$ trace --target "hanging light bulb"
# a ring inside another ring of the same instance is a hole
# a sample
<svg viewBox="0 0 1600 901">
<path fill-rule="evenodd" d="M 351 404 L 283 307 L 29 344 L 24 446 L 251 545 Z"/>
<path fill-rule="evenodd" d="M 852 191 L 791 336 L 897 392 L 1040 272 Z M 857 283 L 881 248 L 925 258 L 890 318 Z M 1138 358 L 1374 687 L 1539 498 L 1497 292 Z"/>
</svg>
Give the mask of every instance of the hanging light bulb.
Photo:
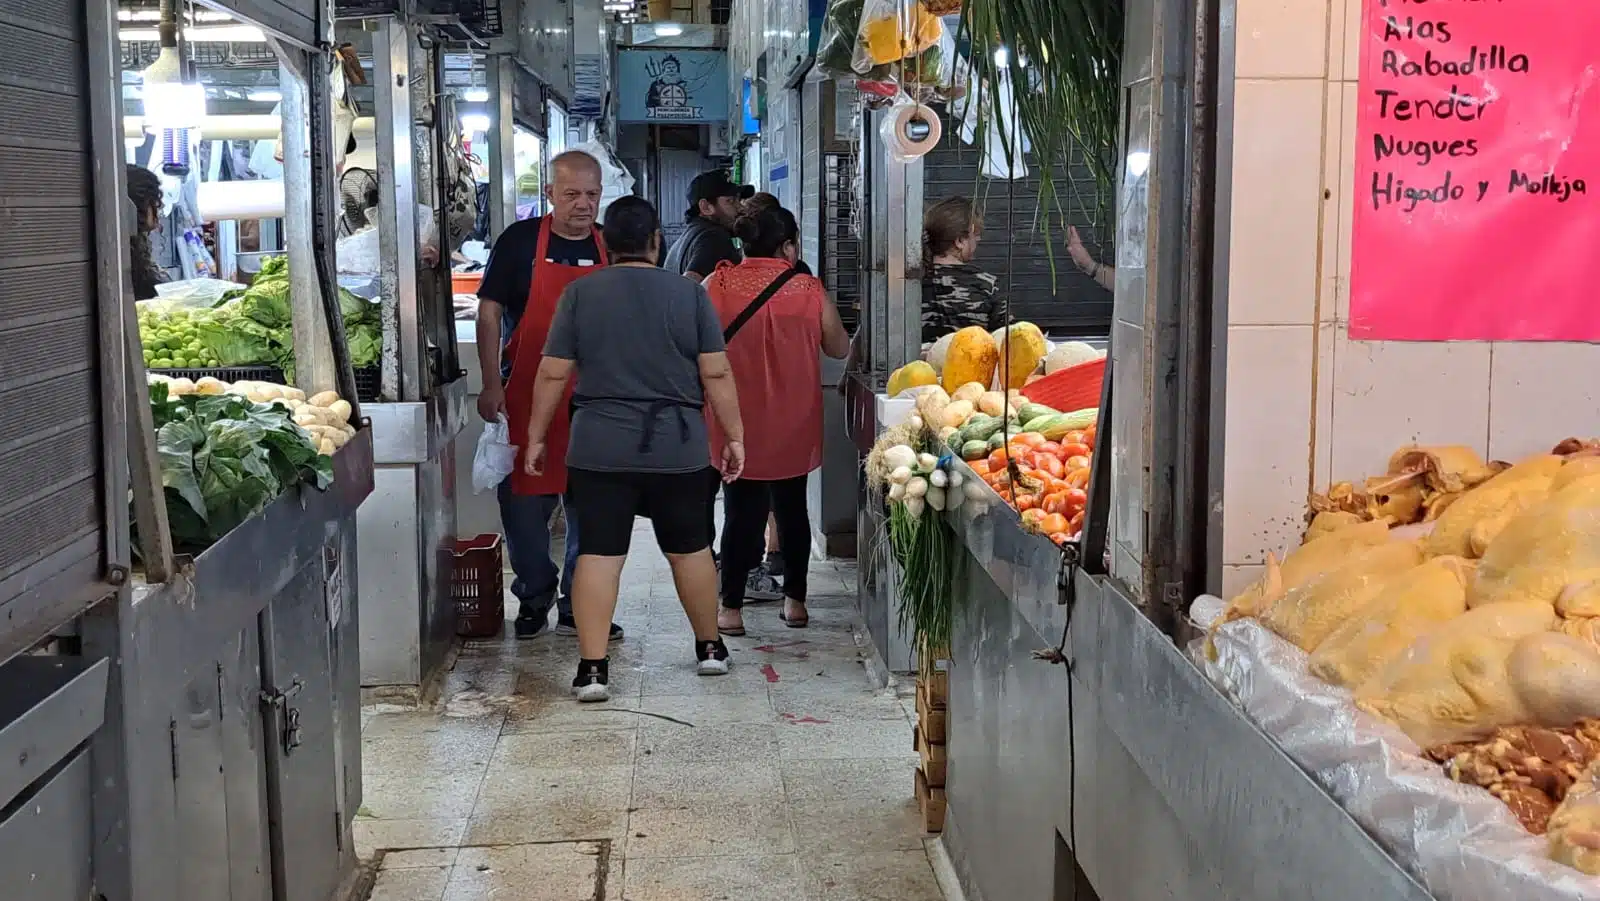
<svg viewBox="0 0 1600 901">
<path fill-rule="evenodd" d="M 162 151 L 162 172 L 182 178 L 188 174 L 190 149 L 189 130 L 200 127 L 205 114 L 205 98 L 203 85 L 184 79 L 184 66 L 177 47 L 178 28 L 175 4 L 163 3 L 159 34 L 161 46 L 157 59 L 141 73 L 145 129 L 159 138 Z"/>
</svg>

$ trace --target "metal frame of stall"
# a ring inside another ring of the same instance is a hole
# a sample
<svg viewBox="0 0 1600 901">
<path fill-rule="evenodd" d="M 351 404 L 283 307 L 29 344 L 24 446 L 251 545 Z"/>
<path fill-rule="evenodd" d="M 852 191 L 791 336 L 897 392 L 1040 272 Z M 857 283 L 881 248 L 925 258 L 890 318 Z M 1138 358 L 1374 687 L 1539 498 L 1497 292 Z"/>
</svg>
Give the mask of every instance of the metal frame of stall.
<svg viewBox="0 0 1600 901">
<path fill-rule="evenodd" d="M 1019 515 L 1002 503 L 964 505 L 951 518 L 969 554 L 954 624 L 949 677 L 947 815 L 942 841 L 969 900 L 1181 897 L 1206 901 L 1331 901 L 1355 898 L 1429 899 L 1429 893 L 1394 862 L 1360 825 L 1209 681 L 1184 651 L 1194 631 L 1183 615 L 1189 600 L 1220 585 L 1221 431 L 1225 348 L 1229 146 L 1235 0 L 1127 0 L 1123 73 L 1124 165 L 1118 190 L 1116 313 L 1085 530 L 1079 544 L 1063 550 L 1021 528 Z"/>
<path fill-rule="evenodd" d="M 398 16 L 370 20 L 379 187 L 379 224 L 384 325 L 381 402 L 364 407 L 371 418 L 376 466 L 374 495 L 361 507 L 359 565 L 366 575 L 362 588 L 361 684 L 402 700 L 417 700 L 446 664 L 455 639 L 455 613 L 450 586 L 453 544 L 456 537 L 457 441 L 468 416 L 468 386 L 459 362 L 449 280 L 451 242 L 444 214 L 444 155 L 439 98 L 443 93 L 442 44 L 422 26 Z M 421 266 L 415 236 L 418 203 L 436 210 L 441 260 L 432 270 Z"/>
<path fill-rule="evenodd" d="M 89 329 L 66 328 L 43 368 L 21 357 L 5 379 L 14 383 L 98 376 L 90 405 L 53 412 L 43 437 L 68 425 L 98 436 L 98 453 L 31 454 L 60 469 L 82 461 L 93 469 L 34 486 L 45 491 L 0 503 L 3 528 L 51 535 L 87 511 L 77 494 L 90 490 L 95 523 L 66 547 L 16 566 L 0 587 L 0 860 L 8 897 L 31 901 L 165 901 L 176 898 L 271 898 L 275 901 L 329 901 L 356 873 L 350 822 L 360 803 L 359 696 L 356 661 L 355 511 L 371 488 L 371 434 L 364 429 L 334 457 L 336 481 L 326 492 L 298 485 L 192 560 L 173 555 L 127 275 L 126 237 L 133 221 L 125 195 L 115 3 L 102 1 L 26 11 L 40 45 L 84 65 L 45 84 L 21 85 L 0 73 L 0 97 L 15 90 L 52 93 L 67 126 L 45 149 L 80 154 L 82 181 L 92 193 L 87 207 L 45 203 L 7 230 L 23 236 L 63 215 L 81 215 L 88 245 L 83 282 Z M 269 31 L 285 70 L 286 105 L 299 111 L 285 138 L 291 257 L 301 383 L 354 396 L 332 277 L 332 116 L 323 34 L 330 25 L 319 6 L 245 2 L 216 6 Z M 128 510 L 130 494 L 142 552 L 143 574 L 135 574 Z M 21 424 L 20 393 L 4 389 L 0 400 Z M 77 402 L 64 383 L 46 381 L 61 404 Z M 0 299 L 0 318 L 11 319 L 15 294 Z M 0 194 L 27 193 L 8 179 Z"/>
</svg>

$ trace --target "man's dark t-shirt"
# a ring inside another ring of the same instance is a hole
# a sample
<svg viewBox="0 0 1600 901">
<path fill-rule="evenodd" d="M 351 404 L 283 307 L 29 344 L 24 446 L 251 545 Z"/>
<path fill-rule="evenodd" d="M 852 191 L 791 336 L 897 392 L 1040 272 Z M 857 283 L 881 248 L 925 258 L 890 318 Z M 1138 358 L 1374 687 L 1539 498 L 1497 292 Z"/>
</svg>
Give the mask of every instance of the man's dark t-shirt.
<svg viewBox="0 0 1600 901">
<path fill-rule="evenodd" d="M 502 351 L 523 314 L 531 287 L 535 255 L 542 220 L 538 217 L 513 223 L 504 230 L 494 245 L 478 291 L 479 297 L 499 303 L 505 312 L 502 321 Z M 548 242 L 545 261 L 563 265 L 585 267 L 600 265 L 599 248 L 593 236 L 583 240 L 566 239 L 552 231 Z M 511 362 L 502 352 L 501 367 L 503 378 L 509 377 Z"/>
<path fill-rule="evenodd" d="M 737 263 L 742 261 L 742 255 L 734 243 L 732 234 L 724 227 L 704 217 L 698 217 L 687 224 L 686 229 L 668 252 L 662 267 L 681 276 L 693 271 L 704 277 L 714 272 L 718 264 L 724 261 Z"/>
</svg>

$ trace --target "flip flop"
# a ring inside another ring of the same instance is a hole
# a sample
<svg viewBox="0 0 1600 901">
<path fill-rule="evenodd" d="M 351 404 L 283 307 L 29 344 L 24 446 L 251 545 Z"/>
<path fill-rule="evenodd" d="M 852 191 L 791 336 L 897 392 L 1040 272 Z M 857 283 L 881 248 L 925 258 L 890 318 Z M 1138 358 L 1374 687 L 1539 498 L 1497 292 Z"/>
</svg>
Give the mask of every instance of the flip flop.
<svg viewBox="0 0 1600 901">
<path fill-rule="evenodd" d="M 741 637 L 746 635 L 746 629 L 743 625 L 736 627 L 732 627 L 726 628 L 719 625 L 718 628 L 719 634 L 732 637 Z"/>
<path fill-rule="evenodd" d="M 798 629 L 807 627 L 809 623 L 809 615 L 790 619 L 781 609 L 778 614 L 779 621 L 790 628 Z"/>
</svg>

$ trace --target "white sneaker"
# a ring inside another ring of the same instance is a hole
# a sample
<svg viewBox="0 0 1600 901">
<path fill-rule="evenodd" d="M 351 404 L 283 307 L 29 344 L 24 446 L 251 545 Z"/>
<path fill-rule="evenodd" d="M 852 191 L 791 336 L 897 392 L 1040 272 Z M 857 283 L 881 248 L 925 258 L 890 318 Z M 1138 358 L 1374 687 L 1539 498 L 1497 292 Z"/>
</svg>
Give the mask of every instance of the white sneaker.
<svg viewBox="0 0 1600 901">
<path fill-rule="evenodd" d="M 577 675 L 572 684 L 573 694 L 578 701 L 584 703 L 603 702 L 609 700 L 608 673 L 609 659 L 597 661 L 580 661 Z"/>
<path fill-rule="evenodd" d="M 731 662 L 725 643 L 720 639 L 696 642 L 697 670 L 698 674 L 704 676 L 726 675 L 730 672 Z"/>
</svg>

